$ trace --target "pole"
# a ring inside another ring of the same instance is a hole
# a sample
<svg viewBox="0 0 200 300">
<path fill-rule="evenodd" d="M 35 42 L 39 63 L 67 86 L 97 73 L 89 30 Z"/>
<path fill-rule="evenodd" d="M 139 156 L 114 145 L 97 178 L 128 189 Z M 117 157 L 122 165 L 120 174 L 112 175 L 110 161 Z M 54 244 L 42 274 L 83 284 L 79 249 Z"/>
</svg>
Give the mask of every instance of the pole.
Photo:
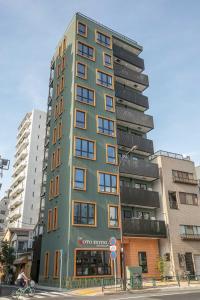
<svg viewBox="0 0 200 300">
<path fill-rule="evenodd" d="M 64 250 L 60 249 L 60 290 L 62 287 L 62 265 L 63 255 L 63 251 Z"/>
<path fill-rule="evenodd" d="M 115 281 L 115 290 L 117 290 L 117 280 L 116 267 L 116 257 L 114 260 L 114 267 Z"/>
</svg>

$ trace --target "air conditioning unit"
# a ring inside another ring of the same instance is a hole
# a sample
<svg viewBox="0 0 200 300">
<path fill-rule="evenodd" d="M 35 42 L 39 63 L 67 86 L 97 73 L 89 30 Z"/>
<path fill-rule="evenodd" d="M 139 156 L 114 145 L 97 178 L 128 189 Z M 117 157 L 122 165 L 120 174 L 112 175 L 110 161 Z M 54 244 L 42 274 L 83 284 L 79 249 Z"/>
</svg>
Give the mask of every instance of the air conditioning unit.
<svg viewBox="0 0 200 300">
<path fill-rule="evenodd" d="M 152 216 L 150 219 L 152 220 L 156 220 L 156 218 Z"/>
<path fill-rule="evenodd" d="M 148 191 L 152 191 L 152 188 L 150 187 L 148 187 Z"/>
</svg>

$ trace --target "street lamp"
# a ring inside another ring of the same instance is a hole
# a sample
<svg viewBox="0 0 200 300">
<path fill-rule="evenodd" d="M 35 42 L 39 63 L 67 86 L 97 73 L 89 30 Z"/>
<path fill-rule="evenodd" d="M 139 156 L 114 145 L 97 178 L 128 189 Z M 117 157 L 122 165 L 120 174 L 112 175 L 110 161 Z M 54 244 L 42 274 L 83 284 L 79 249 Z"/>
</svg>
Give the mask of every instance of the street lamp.
<svg viewBox="0 0 200 300">
<path fill-rule="evenodd" d="M 3 170 L 8 170 L 9 169 L 10 161 L 11 160 L 5 159 L 0 156 L 0 177 L 4 176 L 3 175 Z M 2 185 L 0 182 L 0 190 Z"/>
<path fill-rule="evenodd" d="M 123 290 L 126 290 L 126 274 L 125 257 L 123 241 L 123 237 L 122 224 L 122 219 L 121 221 L 121 228 L 120 232 L 121 246 L 121 252 L 122 268 L 123 287 Z M 121 161 L 119 163 L 119 169 L 121 164 L 121 162 L 124 160 L 122 159 L 127 159 L 129 154 L 134 152 L 134 151 L 138 149 L 138 147 L 137 145 L 133 145 L 129 151 L 126 154 L 122 155 Z M 120 185 L 120 178 L 119 181 L 119 202 L 120 214 L 121 212 L 121 202 Z M 119 171 L 120 173 L 120 170 Z"/>
</svg>

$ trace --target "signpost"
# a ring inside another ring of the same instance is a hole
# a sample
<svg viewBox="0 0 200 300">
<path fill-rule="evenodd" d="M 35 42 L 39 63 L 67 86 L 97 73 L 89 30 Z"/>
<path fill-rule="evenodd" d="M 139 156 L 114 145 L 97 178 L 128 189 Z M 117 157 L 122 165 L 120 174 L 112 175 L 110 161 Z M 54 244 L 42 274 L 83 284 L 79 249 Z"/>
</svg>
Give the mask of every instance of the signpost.
<svg viewBox="0 0 200 300">
<path fill-rule="evenodd" d="M 111 237 L 110 240 L 110 249 L 111 253 L 110 254 L 111 260 L 113 260 L 114 264 L 114 268 L 115 284 L 115 289 L 117 289 L 117 281 L 116 266 L 116 256 L 117 258 L 116 249 L 116 239 L 115 237 Z"/>
</svg>

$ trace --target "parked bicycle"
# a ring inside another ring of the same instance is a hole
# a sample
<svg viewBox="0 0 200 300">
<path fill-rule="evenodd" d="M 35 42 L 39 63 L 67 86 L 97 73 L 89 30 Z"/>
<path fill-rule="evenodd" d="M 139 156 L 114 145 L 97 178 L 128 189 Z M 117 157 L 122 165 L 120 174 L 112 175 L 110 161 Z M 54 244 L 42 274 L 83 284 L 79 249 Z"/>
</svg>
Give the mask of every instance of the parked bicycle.
<svg viewBox="0 0 200 300">
<path fill-rule="evenodd" d="M 20 296 L 26 296 L 33 297 L 35 294 L 35 283 L 32 279 L 27 286 L 21 287 L 17 289 L 18 290 L 13 291 L 11 296 L 12 296 L 13 299 L 19 299 Z"/>
</svg>

